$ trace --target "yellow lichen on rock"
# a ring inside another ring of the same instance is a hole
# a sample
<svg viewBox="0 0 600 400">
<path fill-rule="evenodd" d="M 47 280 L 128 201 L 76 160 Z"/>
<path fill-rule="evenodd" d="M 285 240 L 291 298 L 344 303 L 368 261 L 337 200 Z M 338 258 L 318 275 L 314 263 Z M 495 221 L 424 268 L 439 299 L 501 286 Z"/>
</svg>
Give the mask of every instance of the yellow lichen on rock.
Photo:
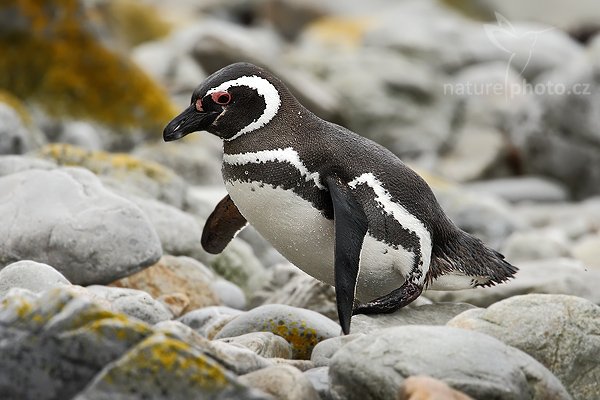
<svg viewBox="0 0 600 400">
<path fill-rule="evenodd" d="M 31 116 L 25 105 L 24 105 L 22 101 L 10 93 L 6 91 L 0 90 L 0 103 L 3 103 L 9 106 L 16 111 L 21 119 L 21 121 L 27 125 L 30 125 L 32 121 Z"/>
<path fill-rule="evenodd" d="M 0 11 L 9 11 L 14 14 L 14 24 L 4 24 L 0 28 L 0 88 L 6 90 L 20 98 L 36 102 L 52 115 L 91 119 L 114 126 L 125 127 L 139 127 L 149 130 L 157 130 L 177 113 L 165 92 L 130 60 L 107 49 L 93 34 L 94 29 L 80 0 L 7 0 Z"/>
<path fill-rule="evenodd" d="M 185 379 L 188 384 L 200 387 L 217 389 L 227 384 L 224 368 L 188 344 L 176 339 L 171 338 L 163 334 L 154 334 L 143 341 L 118 362 L 118 366 L 109 372 L 107 377 L 114 381 L 129 374 L 147 374 L 153 376 L 169 376 L 172 380 Z"/>
<path fill-rule="evenodd" d="M 319 341 L 324 338 L 319 338 L 315 329 L 307 327 L 305 322 L 302 322 L 299 327 L 295 321 L 288 324 L 282 320 L 278 321 L 270 320 L 268 324 L 264 327 L 264 331 L 269 331 L 283 338 L 291 344 L 293 349 L 294 358 L 299 359 L 309 359 L 313 349 Z"/>
<path fill-rule="evenodd" d="M 113 154 L 101 151 L 90 151 L 73 145 L 58 143 L 54 143 L 46 146 L 39 150 L 38 154 L 43 158 L 54 160 L 57 164 L 67 166 L 80 166 L 90 170 L 96 174 L 103 174 L 114 175 L 120 173 L 136 173 L 160 182 L 165 182 L 175 177 L 174 173 L 159 164 L 149 161 L 139 159 L 124 153 L 119 153 Z"/>
</svg>

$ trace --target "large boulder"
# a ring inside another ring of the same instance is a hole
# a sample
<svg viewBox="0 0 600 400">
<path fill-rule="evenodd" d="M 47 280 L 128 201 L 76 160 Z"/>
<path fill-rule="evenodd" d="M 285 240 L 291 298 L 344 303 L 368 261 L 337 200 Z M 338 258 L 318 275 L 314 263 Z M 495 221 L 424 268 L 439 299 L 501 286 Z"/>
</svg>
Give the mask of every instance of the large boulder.
<svg viewBox="0 0 600 400">
<path fill-rule="evenodd" d="M 93 174 L 86 170 L 74 168 L 47 170 L 30 170 L 8 175 L 0 178 L 0 214 L 9 217 L 0 228 L 0 267 L 25 258 L 55 266 L 73 284 L 107 283 L 137 271 L 154 263 L 160 258 L 162 251 L 158 237 L 145 214 L 135 205 L 107 190 Z"/>
<path fill-rule="evenodd" d="M 486 309 L 473 309 L 460 314 L 449 322 L 449 326 L 477 331 L 495 337 L 505 343 L 526 352 L 544 365 L 557 376 L 576 399 L 597 399 L 600 392 L 600 364 L 597 356 L 600 352 L 600 307 L 584 299 L 572 296 L 557 295 L 531 294 L 510 298 L 494 304 Z"/>
<path fill-rule="evenodd" d="M 415 375 L 427 375 L 443 381 L 452 387 L 478 399 L 516 400 L 521 399 L 570 399 L 571 397 L 556 377 L 532 357 L 489 336 L 476 332 L 442 326 L 404 326 L 386 329 L 354 341 L 340 349 L 331 360 L 330 367 L 331 388 L 337 398 L 352 399 L 391 399 L 396 397 L 406 378 Z"/>
</svg>

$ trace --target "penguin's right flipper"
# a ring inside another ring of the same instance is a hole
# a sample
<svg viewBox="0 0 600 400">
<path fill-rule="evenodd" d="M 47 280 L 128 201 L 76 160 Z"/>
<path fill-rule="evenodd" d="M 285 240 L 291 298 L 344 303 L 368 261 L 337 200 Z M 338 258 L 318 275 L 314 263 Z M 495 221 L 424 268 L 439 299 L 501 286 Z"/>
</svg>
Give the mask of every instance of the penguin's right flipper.
<svg viewBox="0 0 600 400">
<path fill-rule="evenodd" d="M 364 211 L 353 195 L 348 187 L 335 177 L 329 176 L 325 180 L 331 196 L 334 212 L 335 241 L 334 260 L 334 276 L 338 317 L 344 334 L 348 334 L 350 330 L 350 324 L 354 303 L 355 291 L 359 269 L 360 255 L 364 238 L 368 228 L 368 222 Z"/>
<path fill-rule="evenodd" d="M 219 202 L 208 218 L 204 227 L 201 239 L 202 247 L 208 252 L 212 254 L 217 254 L 222 252 L 223 250 L 235 236 L 247 223 L 247 222 L 231 199 L 228 194 Z"/>
</svg>

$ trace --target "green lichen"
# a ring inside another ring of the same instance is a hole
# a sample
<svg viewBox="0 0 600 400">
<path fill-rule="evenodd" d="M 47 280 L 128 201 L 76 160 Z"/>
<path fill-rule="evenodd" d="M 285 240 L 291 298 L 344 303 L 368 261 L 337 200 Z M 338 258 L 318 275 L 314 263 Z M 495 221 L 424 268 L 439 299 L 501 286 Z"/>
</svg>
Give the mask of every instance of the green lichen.
<svg viewBox="0 0 600 400">
<path fill-rule="evenodd" d="M 141 128 L 154 131 L 158 129 L 174 116 L 176 111 L 163 90 L 127 58 L 110 51 L 94 36 L 92 19 L 80 0 L 6 0 L 0 8 L 0 13 L 13 16 L 12 23 L 0 25 L 0 88 L 14 94 L 19 98 L 37 103 L 52 115 L 92 119 L 112 126 Z"/>
</svg>

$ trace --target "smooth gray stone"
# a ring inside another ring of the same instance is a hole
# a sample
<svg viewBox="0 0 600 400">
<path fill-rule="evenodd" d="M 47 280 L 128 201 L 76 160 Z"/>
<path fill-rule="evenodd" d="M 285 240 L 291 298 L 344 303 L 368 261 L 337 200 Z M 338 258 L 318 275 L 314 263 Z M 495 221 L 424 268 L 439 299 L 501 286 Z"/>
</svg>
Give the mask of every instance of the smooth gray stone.
<svg viewBox="0 0 600 400">
<path fill-rule="evenodd" d="M 351 332 L 368 334 L 380 329 L 403 325 L 444 325 L 452 318 L 466 310 L 473 308 L 473 305 L 465 303 L 437 303 L 433 304 L 428 304 L 416 307 L 405 307 L 393 313 L 389 314 L 357 315 L 352 317 Z"/>
<path fill-rule="evenodd" d="M 108 283 L 137 271 L 156 262 L 162 254 L 160 242 L 156 233 L 145 214 L 134 204 L 114 194 L 103 186 L 95 175 L 81 168 L 61 168 L 47 171 L 34 169 L 11 174 L 0 178 L 0 215 L 8 216 L 0 227 L 0 266 L 27 259 L 52 265 L 74 284 Z"/>
<path fill-rule="evenodd" d="M 188 326 L 204 337 L 210 338 L 216 334 L 224 325 L 243 313 L 242 311 L 224 306 L 210 306 L 191 311 L 178 318 L 177 320 Z"/>
<path fill-rule="evenodd" d="M 281 400 L 319 400 L 319 395 L 306 376 L 298 369 L 288 365 L 277 365 L 252 372 L 239 378 L 240 382 L 268 393 Z"/>
<path fill-rule="evenodd" d="M 490 335 L 509 345 L 524 351 L 544 365 L 558 377 L 575 399 L 596 400 L 600 392 L 600 362 L 598 356 L 600 352 L 600 307 L 584 299 L 573 296 L 537 294 L 529 294 L 510 298 L 494 304 L 488 308 L 468 310 L 449 321 L 448 326 L 472 330 Z"/>
<path fill-rule="evenodd" d="M 270 332 L 252 332 L 250 333 L 229 338 L 219 339 L 220 341 L 236 345 L 240 345 L 253 351 L 260 356 L 267 358 L 275 358 L 292 359 L 292 347 L 285 339 Z"/>
<path fill-rule="evenodd" d="M 124 288 L 93 285 L 86 288 L 89 292 L 96 296 L 109 302 L 111 305 L 112 310 L 120 312 L 136 318 L 152 325 L 162 321 L 171 319 L 173 316 L 170 310 L 161 302 L 152 298 L 148 293 L 140 290 Z"/>
<path fill-rule="evenodd" d="M 58 271 L 49 265 L 28 260 L 23 260 L 8 265 L 0 270 L 0 299 L 12 288 L 18 288 L 27 289 L 34 292 L 42 292 L 49 289 L 65 285 L 70 285 L 70 282 Z"/>
<path fill-rule="evenodd" d="M 465 185 L 466 189 L 501 197 L 505 200 L 514 203 L 526 201 L 533 202 L 562 202 L 568 200 L 568 192 L 564 186 L 554 181 L 549 180 L 545 178 L 532 176 L 520 177 L 488 180 L 475 182 Z"/>
<path fill-rule="evenodd" d="M 127 198 L 140 207 L 148 217 L 158 235 L 161 242 L 164 253 L 176 256 L 189 256 L 201 249 L 200 238 L 202 234 L 202 229 L 196 220 L 193 216 L 165 203 L 152 199 L 135 196 L 127 196 Z"/>
<path fill-rule="evenodd" d="M 442 326 L 403 326 L 382 330 L 354 341 L 340 349 L 331 360 L 330 367 L 331 388 L 335 398 L 342 398 L 350 400 L 389 399 L 395 398 L 404 380 L 412 375 L 427 375 L 445 382 L 454 388 L 477 399 L 520 400 L 571 399 L 561 382 L 549 371 L 532 357 L 489 336 L 476 332 Z"/>
<path fill-rule="evenodd" d="M 316 367 L 325 367 L 329 365 L 331 359 L 340 348 L 349 343 L 360 338 L 365 337 L 365 333 L 350 333 L 352 334 L 335 337 L 321 341 L 316 345 L 311 354 L 311 360 Z"/>
<path fill-rule="evenodd" d="M 331 392 L 329 381 L 329 367 L 318 367 L 305 371 L 304 374 L 308 379 L 311 383 L 319 395 L 321 400 L 333 400 L 333 396 Z"/>
<path fill-rule="evenodd" d="M 271 332 L 283 337 L 293 346 L 293 358 L 309 359 L 314 346 L 321 341 L 333 337 L 339 336 L 341 329 L 339 325 L 327 317 L 312 311 L 280 304 L 270 304 L 255 308 L 240 315 L 224 326 L 215 338 L 228 338 L 252 332 Z"/>
</svg>

